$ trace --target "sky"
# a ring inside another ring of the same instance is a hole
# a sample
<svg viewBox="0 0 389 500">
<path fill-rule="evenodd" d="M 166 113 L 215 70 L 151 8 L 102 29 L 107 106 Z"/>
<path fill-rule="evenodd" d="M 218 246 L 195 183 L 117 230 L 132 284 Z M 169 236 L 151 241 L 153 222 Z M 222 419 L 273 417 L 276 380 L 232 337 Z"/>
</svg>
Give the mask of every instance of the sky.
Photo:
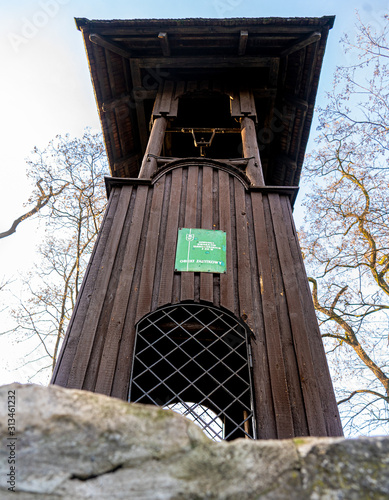
<svg viewBox="0 0 389 500">
<path fill-rule="evenodd" d="M 23 205 L 27 200 L 32 188 L 27 179 L 25 160 L 35 145 L 43 149 L 57 134 L 81 135 L 86 126 L 98 131 L 100 127 L 81 34 L 75 27 L 74 17 L 94 19 L 177 18 L 199 17 L 210 18 L 237 17 L 317 17 L 336 14 L 335 24 L 329 35 L 316 105 L 324 104 L 325 90 L 330 90 L 336 65 L 347 64 L 347 55 L 343 54 L 339 40 L 346 31 L 352 39 L 355 32 L 355 10 L 359 12 L 365 22 L 379 27 L 382 15 L 389 12 L 389 0 L 293 0 L 198 0 L 194 1 L 126 0 L 19 0 L 12 2 L 0 1 L 1 14 L 0 27 L 0 59 L 2 63 L 2 74 L 0 80 L 1 110 L 0 129 L 0 232 L 8 229 L 14 219 L 26 211 Z M 5 279 L 13 280 L 12 290 L 15 296 L 20 295 L 20 274 L 26 273 L 32 266 L 36 257 L 35 249 L 41 237 L 36 220 L 28 220 L 19 226 L 15 234 L 0 241 L 0 282 Z M 23 366 L 23 359 L 30 346 L 9 335 L 1 335 L 0 340 L 0 384 L 16 381 L 27 382 L 31 374 L 29 365 Z M 0 293 L 0 333 L 10 328 L 9 315 L 12 302 L 8 295 L 5 303 Z M 299 205 L 303 197 L 300 192 L 295 213 L 298 220 L 303 216 Z M 311 132 L 310 145 L 314 137 L 315 125 Z"/>
</svg>

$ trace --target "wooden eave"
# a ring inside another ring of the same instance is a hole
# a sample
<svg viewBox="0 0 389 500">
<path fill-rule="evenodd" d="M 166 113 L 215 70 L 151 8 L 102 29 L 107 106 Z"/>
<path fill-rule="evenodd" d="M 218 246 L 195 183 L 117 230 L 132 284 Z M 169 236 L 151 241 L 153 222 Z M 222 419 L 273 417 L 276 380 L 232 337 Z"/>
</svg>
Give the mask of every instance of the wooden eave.
<svg viewBox="0 0 389 500">
<path fill-rule="evenodd" d="M 137 177 L 148 136 L 151 107 L 159 85 L 165 79 L 176 80 L 198 76 L 199 80 L 224 80 L 227 73 L 234 80 L 241 79 L 253 89 L 258 115 L 258 137 L 266 184 L 276 186 L 298 186 L 299 180 L 310 129 L 322 62 L 328 33 L 334 22 L 333 15 L 319 18 L 267 18 L 115 20 L 111 21 L 76 19 L 77 28 L 83 33 L 97 105 L 102 125 L 112 177 Z"/>
</svg>

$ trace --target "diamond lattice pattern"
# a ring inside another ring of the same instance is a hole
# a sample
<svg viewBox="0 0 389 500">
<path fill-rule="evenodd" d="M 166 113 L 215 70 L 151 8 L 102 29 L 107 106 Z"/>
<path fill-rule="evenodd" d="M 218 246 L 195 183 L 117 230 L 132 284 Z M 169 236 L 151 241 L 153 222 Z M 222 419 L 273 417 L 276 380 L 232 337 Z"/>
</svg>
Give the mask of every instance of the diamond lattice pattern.
<svg viewBox="0 0 389 500">
<path fill-rule="evenodd" d="M 138 324 L 134 362 L 129 401 L 149 404 L 153 404 L 172 409 L 188 416 L 203 428 L 204 432 L 214 440 L 229 439 L 240 437 L 254 438 L 250 370 L 248 360 L 247 331 L 235 318 L 217 309 L 194 304 L 168 307 L 150 314 Z"/>
</svg>

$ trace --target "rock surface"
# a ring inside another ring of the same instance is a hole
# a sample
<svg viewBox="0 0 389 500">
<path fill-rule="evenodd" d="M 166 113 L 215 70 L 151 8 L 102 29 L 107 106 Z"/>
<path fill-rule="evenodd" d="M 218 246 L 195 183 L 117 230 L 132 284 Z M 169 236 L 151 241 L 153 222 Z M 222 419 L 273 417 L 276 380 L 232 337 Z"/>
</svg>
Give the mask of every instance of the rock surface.
<svg viewBox="0 0 389 500">
<path fill-rule="evenodd" d="M 389 499 L 389 438 L 364 438 L 353 440 L 325 438 L 311 438 L 277 441 L 253 441 L 241 439 L 228 443 L 216 443 L 209 440 L 195 424 L 175 413 L 152 406 L 136 405 L 84 391 L 64 389 L 56 386 L 47 387 L 14 384 L 0 387 L 0 434 L 2 443 L 0 453 L 0 499 L 73 499 L 132 499 L 136 500 L 195 499 L 286 499 L 290 500 L 319 499 Z M 8 395 L 16 394 L 16 442 L 8 428 Z M 9 491 L 11 477 L 10 472 L 15 475 L 15 492 Z M 16 445 L 14 458 L 12 453 L 14 440 Z M 15 457 L 15 471 L 11 469 Z"/>
</svg>

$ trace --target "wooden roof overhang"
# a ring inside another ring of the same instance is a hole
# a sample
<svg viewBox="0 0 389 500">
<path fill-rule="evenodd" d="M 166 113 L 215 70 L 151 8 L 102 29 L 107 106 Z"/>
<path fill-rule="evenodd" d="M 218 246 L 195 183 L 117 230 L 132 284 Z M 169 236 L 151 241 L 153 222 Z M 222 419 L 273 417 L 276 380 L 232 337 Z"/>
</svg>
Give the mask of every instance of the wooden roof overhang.
<svg viewBox="0 0 389 500">
<path fill-rule="evenodd" d="M 257 134 L 266 185 L 293 186 L 298 185 L 313 114 L 314 106 L 327 36 L 334 23 L 334 15 L 318 18 L 266 18 L 117 20 L 107 21 L 78 18 L 76 23 L 84 38 L 96 100 L 101 121 L 112 177 L 137 177 L 147 142 L 151 112 L 158 88 L 166 80 L 190 80 L 201 89 L 202 82 L 210 81 L 216 86 L 223 82 L 233 86 L 239 84 L 252 88 L 258 117 Z"/>
</svg>

